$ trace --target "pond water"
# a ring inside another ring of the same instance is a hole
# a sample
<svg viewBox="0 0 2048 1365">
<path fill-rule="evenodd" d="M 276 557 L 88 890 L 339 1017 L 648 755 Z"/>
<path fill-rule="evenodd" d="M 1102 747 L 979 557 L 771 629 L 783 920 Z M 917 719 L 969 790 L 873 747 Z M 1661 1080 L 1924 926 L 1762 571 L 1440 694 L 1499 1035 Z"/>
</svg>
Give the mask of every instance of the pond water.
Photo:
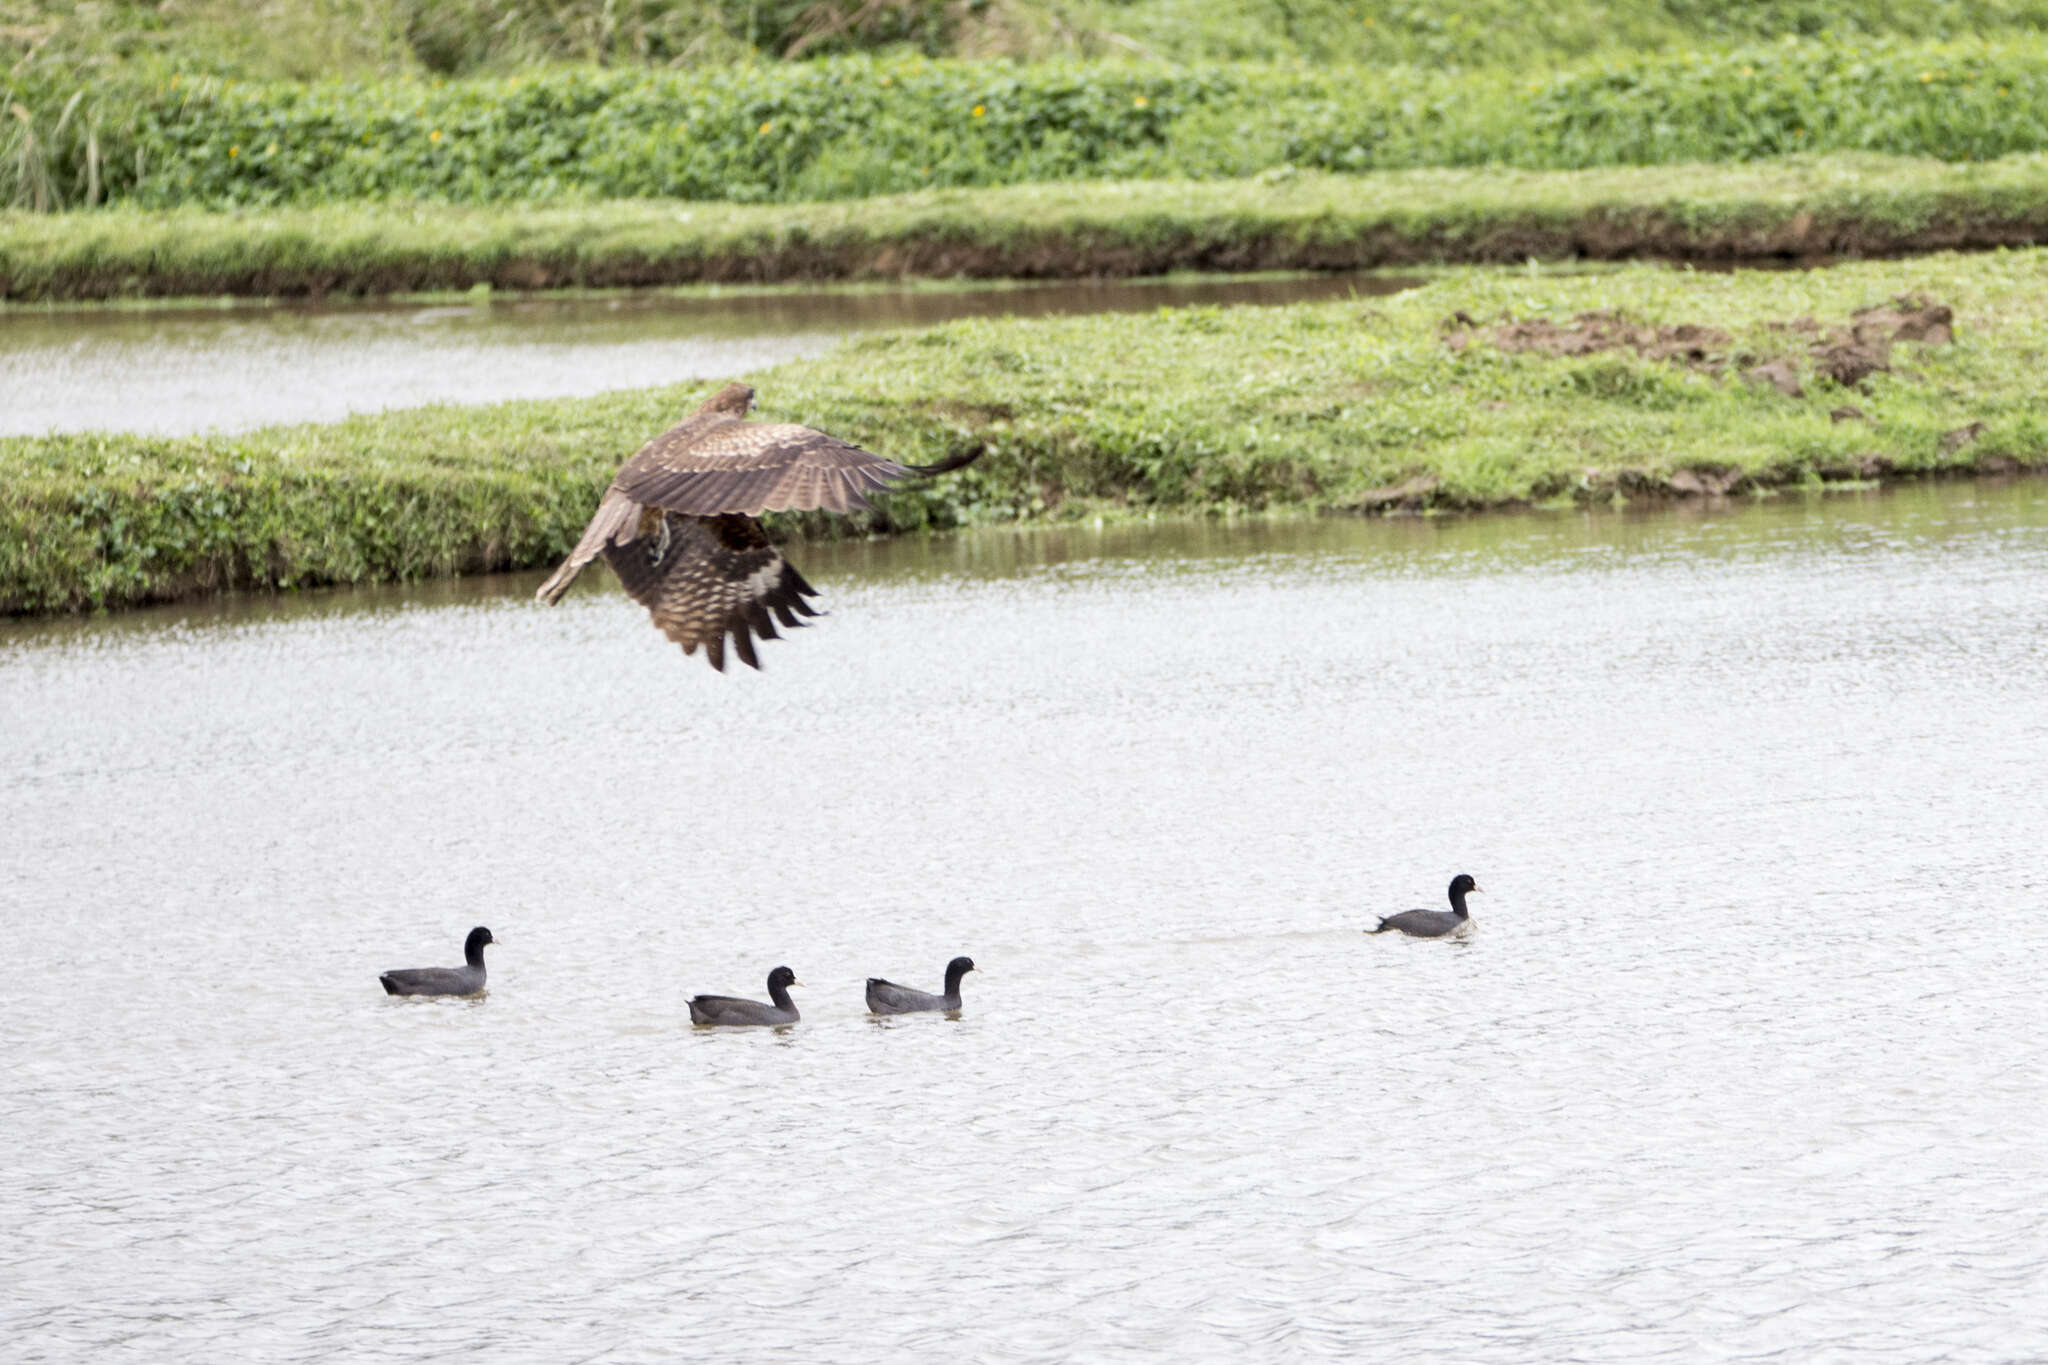
<svg viewBox="0 0 2048 1365">
<path fill-rule="evenodd" d="M 2048 828 L 2048 484 L 2024 482 L 1768 502 L 1718 513 L 1172 525 L 798 548 L 833 614 L 726 677 L 665 643 L 602 574 L 553 611 L 525 600 L 539 574 L 406 591 L 339 593 L 0 627 L 6 992 L 0 994 L 0 1331 L 14 1360 L 697 1359 L 1024 1361 L 1327 1357 L 1474 1362 L 1802 1359 L 2012 1361 L 2048 1354 L 2048 1323 L 2023 1307 L 2048 1266 L 2042 829 Z M 756 995 L 777 963 L 796 968 L 803 1022 L 777 1031 L 693 1031 L 683 1001 L 699 990 Z M 454 962 L 472 924 L 494 928 L 489 994 L 461 1003 L 386 999 L 380 969 Z M 976 958 L 961 1016 L 870 1020 L 861 983 L 876 974 L 930 989 L 953 954 Z M 1479 878 L 1466 946 L 1363 935 L 1380 914 L 1440 902 L 1454 872 Z"/>
<path fill-rule="evenodd" d="M 781 361 L 819 353 L 860 330 L 931 325 L 961 317 L 1145 310 L 1163 306 L 1271 304 L 1396 292 L 1420 281 L 1376 274 L 1290 277 L 1201 277 L 977 287 L 823 288 L 805 291 L 709 289 L 577 297 L 491 298 L 444 304 L 339 303 L 180 308 L 0 312 L 0 436 L 101 429 L 176 434 L 304 421 L 334 421 L 353 413 L 423 405 L 578 395 L 743 374 Z"/>
</svg>

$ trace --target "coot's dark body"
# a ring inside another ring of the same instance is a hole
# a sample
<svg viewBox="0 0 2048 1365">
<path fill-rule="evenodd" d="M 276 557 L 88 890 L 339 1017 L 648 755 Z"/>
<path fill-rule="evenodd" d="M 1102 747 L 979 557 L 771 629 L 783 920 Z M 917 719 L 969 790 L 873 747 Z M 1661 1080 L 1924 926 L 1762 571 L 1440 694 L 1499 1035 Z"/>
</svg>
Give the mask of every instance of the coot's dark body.
<svg viewBox="0 0 2048 1365">
<path fill-rule="evenodd" d="M 462 996 L 478 994 L 485 988 L 486 976 L 483 949 L 495 941 L 489 928 L 478 926 L 471 931 L 465 942 L 465 966 L 458 968 L 429 968 L 401 969 L 382 973 L 379 979 L 387 994 L 398 996 Z"/>
<path fill-rule="evenodd" d="M 767 984 L 772 1004 L 734 996 L 698 995 L 688 1002 L 692 1023 L 702 1025 L 747 1026 L 794 1024 L 801 1017 L 789 993 L 789 987 L 799 984 L 793 971 L 788 966 L 778 966 L 768 975 Z"/>
<path fill-rule="evenodd" d="M 866 984 L 866 1001 L 871 1012 L 884 1015 L 932 1011 L 958 1011 L 961 1007 L 960 985 L 965 973 L 976 969 L 972 959 L 962 955 L 952 960 L 946 968 L 943 994 L 934 994 L 902 986 L 880 978 L 869 978 Z"/>
<path fill-rule="evenodd" d="M 1452 910 L 1447 912 L 1423 909 L 1414 909 L 1381 919 L 1377 928 L 1365 932 L 1377 934 L 1393 930 L 1415 937 L 1434 938 L 1451 936 L 1469 928 L 1470 916 L 1466 904 L 1466 895 L 1480 890 L 1472 876 L 1461 873 L 1450 883 L 1448 892 Z"/>
</svg>

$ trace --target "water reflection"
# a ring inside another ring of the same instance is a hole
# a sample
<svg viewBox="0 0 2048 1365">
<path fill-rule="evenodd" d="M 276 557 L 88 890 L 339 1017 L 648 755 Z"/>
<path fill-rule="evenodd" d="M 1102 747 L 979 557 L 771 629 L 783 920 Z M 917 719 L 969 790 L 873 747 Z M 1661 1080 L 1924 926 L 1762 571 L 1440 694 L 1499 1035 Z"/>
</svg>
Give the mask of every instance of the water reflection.
<svg viewBox="0 0 2048 1365">
<path fill-rule="evenodd" d="M 1001 287 L 666 291 L 591 297 L 487 298 L 454 306 L 334 302 L 186 309 L 12 311 L 0 314 L 0 435 L 87 430 L 120 430 L 172 434 L 341 418 L 347 414 L 446 402 L 470 404 L 529 397 L 570 396 L 739 374 L 822 350 L 857 331 L 934 324 L 961 317 L 1127 311 L 1196 304 L 1261 305 L 1396 292 L 1420 281 L 1380 274 L 1005 284 Z"/>
</svg>

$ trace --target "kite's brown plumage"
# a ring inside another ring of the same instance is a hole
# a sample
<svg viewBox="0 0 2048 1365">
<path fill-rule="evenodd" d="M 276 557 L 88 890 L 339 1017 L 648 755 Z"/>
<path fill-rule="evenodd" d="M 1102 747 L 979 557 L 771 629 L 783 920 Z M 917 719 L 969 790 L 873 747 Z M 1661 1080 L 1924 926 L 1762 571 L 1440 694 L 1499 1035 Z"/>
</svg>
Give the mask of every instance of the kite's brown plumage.
<svg viewBox="0 0 2048 1365">
<path fill-rule="evenodd" d="M 537 599 L 555 603 L 584 566 L 601 553 L 632 598 L 647 607 L 656 625 L 689 654 L 703 644 L 709 663 L 722 671 L 728 634 L 741 661 L 759 668 L 752 637 L 777 638 L 776 622 L 792 628 L 817 612 L 805 600 L 817 593 L 770 542 L 755 518 L 765 511 L 817 509 L 843 513 L 868 506 L 867 495 L 905 476 L 939 474 L 972 462 L 978 451 L 926 467 L 899 464 L 805 426 L 744 421 L 755 393 L 749 386 L 729 383 L 682 422 L 647 444 L 621 467 L 572 553 L 536 592 Z"/>
</svg>

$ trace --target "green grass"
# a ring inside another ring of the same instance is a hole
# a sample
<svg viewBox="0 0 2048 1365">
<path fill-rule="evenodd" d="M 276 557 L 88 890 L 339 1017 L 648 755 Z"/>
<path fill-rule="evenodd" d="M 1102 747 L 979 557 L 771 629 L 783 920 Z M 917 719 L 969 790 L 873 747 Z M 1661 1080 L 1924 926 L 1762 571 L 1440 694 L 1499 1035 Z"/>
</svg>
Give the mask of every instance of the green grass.
<svg viewBox="0 0 2048 1365">
<path fill-rule="evenodd" d="M 790 207 L 644 202 L 551 206 L 356 206 L 218 213 L 194 211 L 0 215 L 0 299 L 49 300 L 215 294 L 272 295 L 387 293 L 489 286 L 519 288 L 929 276 L 1124 276 L 1177 270 L 1336 269 L 1421 263 L 1650 255 L 1703 260 L 1824 253 L 1879 254 L 1930 248 L 2028 243 L 2048 232 L 2048 157 L 2024 156 L 1965 166 L 1878 156 L 1834 155 L 1731 166 L 1681 166 L 1564 172 L 1440 171 L 1368 174 L 1278 173 L 1248 181 L 1094 183 L 944 191 Z"/>
<path fill-rule="evenodd" d="M 1093 57 L 1145 53 L 1169 61 L 1301 59 L 1323 63 L 1538 66 L 1610 52 L 1673 49 L 1804 36 L 1942 38 L 2039 33 L 2048 22 L 2043 0 L 1957 0 L 1909 6 L 1878 0 L 1623 0 L 1547 6 L 1500 0 L 1238 0 L 984 0 L 962 5 L 931 0 L 345 0 L 0 0 L 0 64 L 103 65 L 152 55 L 215 74 L 302 79 L 335 74 L 502 71 L 538 63 L 589 62 L 620 66 L 695 65 L 884 49 L 938 56 Z"/>
<path fill-rule="evenodd" d="M 2048 23 L 2048 7 L 2030 0 L 1908 5 L 1859 0 L 1606 0 L 1602 3 L 1528 4 L 1521 0 L 1397 0 L 1391 4 L 1356 0 L 1241 0 L 1227 5 L 1208 0 L 1119 0 L 1086 11 L 1093 23 L 1169 60 L 1300 58 L 1313 61 L 1529 68 L 1560 65 L 1592 56 L 1744 44 L 1797 37 L 1946 39 L 1999 34 L 2038 34 Z"/>
<path fill-rule="evenodd" d="M 1637 56 L 1530 74 L 1407 67 L 887 60 L 863 57 L 666 72 L 575 70 L 453 81 L 237 82 L 144 66 L 96 79 L 30 66 L 0 80 L 0 202 L 40 211 L 120 202 L 149 208 L 271 206 L 378 200 L 472 203 L 654 198 L 769 203 L 861 198 L 918 189 L 1132 178 L 1229 179 L 1278 168 L 1348 171 L 1448 166 L 1548 169 L 1754 160 L 1796 153 L 1866 151 L 1964 162 L 2048 149 L 2048 44 L 2032 39 L 1943 43 L 1790 42 L 1716 53 Z"/>
<path fill-rule="evenodd" d="M 907 461 L 982 448 L 980 463 L 925 489 L 891 495 L 873 517 L 784 519 L 781 528 L 821 534 L 1079 518 L 1358 509 L 1395 487 L 1411 502 L 1450 508 L 1666 495 L 1706 481 L 1760 490 L 1841 479 L 2030 467 L 2048 463 L 2048 415 L 2037 380 L 2048 351 L 2048 253 L 2028 251 L 1854 265 L 1810 273 L 1716 275 L 1641 266 L 1590 277 L 1469 269 L 1401 297 L 1268 309 L 1164 309 L 1150 315 L 961 322 L 926 331 L 882 334 L 756 377 L 766 417 L 806 421 Z M 700 398 L 701 387 L 471 409 L 437 408 L 224 438 L 68 437 L 0 440 L 0 609 L 33 612 L 143 602 L 225 588 L 368 582 L 547 564 L 568 547 L 616 463 Z M 1954 345 L 1899 344 L 1892 369 L 1849 391 L 1807 372 L 1799 399 L 1736 377 L 1746 363 L 1805 352 L 1802 337 L 1771 326 L 1810 315 L 1829 325 L 1909 291 L 1945 301 L 1957 311 Z M 1730 334 L 1711 371 L 1614 352 L 1564 359 L 1445 344 L 1444 319 L 1566 319 L 1587 309 L 1614 309 L 1641 323 L 1712 325 Z M 1975 422 L 1983 434 L 1960 447 L 1942 438 Z M 1829 412 L 1850 404 L 1866 417 L 1837 423 Z"/>
</svg>

